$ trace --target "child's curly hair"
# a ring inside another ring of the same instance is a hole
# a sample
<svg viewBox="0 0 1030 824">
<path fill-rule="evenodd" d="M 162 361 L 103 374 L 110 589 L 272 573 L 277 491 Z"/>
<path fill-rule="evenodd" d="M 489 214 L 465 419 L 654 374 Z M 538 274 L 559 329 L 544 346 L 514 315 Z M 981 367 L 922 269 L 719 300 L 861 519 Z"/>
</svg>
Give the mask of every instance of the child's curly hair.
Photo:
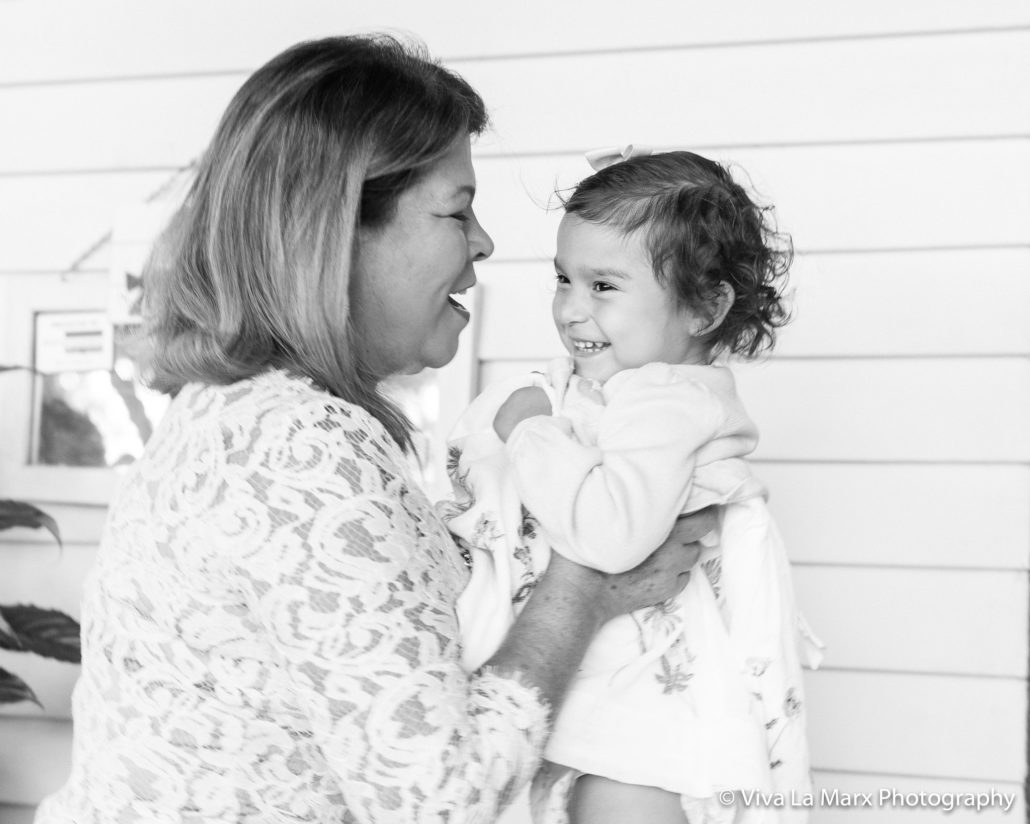
<svg viewBox="0 0 1030 824">
<path fill-rule="evenodd" d="M 722 282 L 732 285 L 735 297 L 724 321 L 701 338 L 713 355 L 725 350 L 748 359 L 774 346 L 776 330 L 791 319 L 782 291 L 793 255 L 790 237 L 777 231 L 772 220 L 772 208 L 757 206 L 724 166 L 688 151 L 674 151 L 620 161 L 582 180 L 563 203 L 565 212 L 590 222 L 614 226 L 628 234 L 643 230 L 645 244 L 658 282 L 673 289 L 679 304 L 710 318 Z"/>
</svg>

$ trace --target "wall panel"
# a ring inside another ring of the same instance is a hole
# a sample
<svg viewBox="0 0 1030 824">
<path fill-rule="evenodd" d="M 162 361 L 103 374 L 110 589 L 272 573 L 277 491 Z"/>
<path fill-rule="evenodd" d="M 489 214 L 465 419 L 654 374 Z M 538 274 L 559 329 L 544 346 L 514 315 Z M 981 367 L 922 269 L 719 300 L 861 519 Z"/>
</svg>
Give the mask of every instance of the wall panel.
<svg viewBox="0 0 1030 824">
<path fill-rule="evenodd" d="M 197 157 L 208 143 L 229 100 L 245 78 L 244 74 L 223 76 L 169 77 L 89 84 L 0 87 L 0 104 L 17 128 L 6 130 L 0 138 L 0 175 L 49 171 L 177 168 Z"/>
<path fill-rule="evenodd" d="M 487 142 L 493 152 L 548 153 L 630 143 L 692 147 L 831 142 L 1026 134 L 1030 122 L 1030 110 L 1011 108 L 1012 88 L 1030 82 L 1030 30 L 1003 34 L 968 34 L 930 38 L 840 41 L 740 46 L 731 48 L 555 56 L 515 62 L 497 61 L 463 63 L 460 68 L 490 104 L 498 137 Z M 633 117 L 612 117 L 612 100 L 634 100 Z M 552 94 L 556 81 L 574 94 Z M 744 105 L 725 105 L 738 98 Z"/>
<path fill-rule="evenodd" d="M 774 361 L 737 368 L 739 389 L 753 418 L 760 423 L 762 438 L 754 457 L 777 460 L 919 461 L 1025 463 L 1030 460 L 1030 381 L 1030 358 L 941 359 L 923 360 L 898 358 L 885 360 Z"/>
<path fill-rule="evenodd" d="M 813 628 L 826 645 L 823 667 L 829 669 L 902 671 L 1023 678 L 1027 677 L 1028 611 L 1028 581 L 1025 571 L 936 570 L 803 565 L 794 569 L 797 598 Z"/>
<path fill-rule="evenodd" d="M 1030 29 L 1001 34 L 975 33 L 926 38 L 898 38 L 800 43 L 788 48 L 775 44 L 713 49 L 695 48 L 462 61 L 460 71 L 480 91 L 491 110 L 494 128 L 478 143 L 480 153 L 554 153 L 629 142 L 697 147 L 954 137 L 1017 135 L 1030 131 L 1030 107 L 1010 106 L 1012 87 L 1030 85 Z M 0 172 L 55 169 L 184 166 L 204 148 L 224 108 L 247 74 L 138 78 L 115 82 L 0 88 L 0 104 L 16 128 L 0 132 Z M 635 100 L 633 124 L 612 116 L 607 103 L 615 97 Z M 748 105 L 724 106 L 746 87 Z M 573 95 L 551 93 L 557 78 Z"/>
<path fill-rule="evenodd" d="M 770 488 L 770 505 L 784 535 L 793 562 L 858 566 L 1024 570 L 1030 569 L 1030 518 L 1026 509 L 1030 496 L 1030 467 L 1023 465 L 808 463 L 757 462 L 754 469 Z"/>
<path fill-rule="evenodd" d="M 167 183 L 171 176 L 168 172 L 138 172 L 122 174 L 66 175 L 7 178 L 0 185 L 0 273 L 63 271 L 83 257 L 109 234 L 119 209 L 142 202 Z"/>
<path fill-rule="evenodd" d="M 60 787 L 69 773 L 71 761 L 71 750 L 70 746 L 71 724 L 65 720 L 27 718 L 0 718 L 0 734 L 5 742 L 16 742 L 15 746 L 0 746 L 0 799 L 9 804 L 34 805 L 44 796 Z"/>
<path fill-rule="evenodd" d="M 0 803 L 0 821 L 3 824 L 32 824 L 35 814 L 35 805 L 21 805 Z"/>
<path fill-rule="evenodd" d="M 1025 775 L 1027 694 L 1025 680 L 1019 679 L 829 671 L 816 672 L 807 679 L 813 766 L 818 770 L 979 780 L 987 782 L 1021 782 Z"/>
<path fill-rule="evenodd" d="M 629 15 L 620 8 L 580 2 L 556 4 L 543 0 L 530 0 L 512 5 L 487 5 L 471 0 L 449 0 L 444 14 L 439 6 L 394 0 L 342 5 L 335 0 L 299 0 L 286 9 L 275 0 L 230 0 L 213 4 L 200 0 L 141 5 L 102 0 L 74 6 L 52 0 L 0 3 L 0 77 L 6 83 L 163 73 L 250 70 L 295 41 L 358 29 L 397 28 L 418 33 L 439 56 L 454 60 L 482 55 L 527 54 L 589 50 L 637 49 L 675 44 L 723 45 L 816 38 L 843 39 L 904 33 L 919 34 L 1030 25 L 1030 12 L 1021 0 L 1001 0 L 973 6 L 963 0 L 940 0 L 931 6 L 874 0 L 841 8 L 814 0 L 793 0 L 773 6 L 760 0 L 737 1 L 731 10 L 704 3 L 677 4 L 675 14 L 665 0 L 639 0 Z M 43 37 L 48 48 L 37 47 Z"/>
</svg>

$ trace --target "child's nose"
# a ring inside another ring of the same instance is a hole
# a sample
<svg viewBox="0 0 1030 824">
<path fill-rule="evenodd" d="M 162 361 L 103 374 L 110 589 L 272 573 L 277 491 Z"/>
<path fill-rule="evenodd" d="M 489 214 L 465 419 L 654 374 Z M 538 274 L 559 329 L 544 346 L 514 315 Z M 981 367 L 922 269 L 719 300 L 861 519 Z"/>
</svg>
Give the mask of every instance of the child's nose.
<svg viewBox="0 0 1030 824">
<path fill-rule="evenodd" d="M 587 318 L 586 302 L 573 290 L 567 293 L 557 295 L 555 299 L 555 316 L 558 321 L 565 324 L 580 322 Z"/>
</svg>

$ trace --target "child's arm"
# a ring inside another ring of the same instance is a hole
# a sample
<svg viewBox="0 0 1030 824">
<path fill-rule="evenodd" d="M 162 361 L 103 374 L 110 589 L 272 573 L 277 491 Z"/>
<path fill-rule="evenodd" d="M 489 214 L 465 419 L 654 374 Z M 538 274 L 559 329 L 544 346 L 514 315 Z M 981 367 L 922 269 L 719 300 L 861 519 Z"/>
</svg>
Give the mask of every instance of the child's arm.
<svg viewBox="0 0 1030 824">
<path fill-rule="evenodd" d="M 537 416 L 523 420 L 512 430 L 507 446 L 518 490 L 526 506 L 539 520 L 543 534 L 557 551 L 575 561 L 611 574 L 635 567 L 661 542 L 686 503 L 698 450 L 718 435 L 733 433 L 724 399 L 703 384 L 663 365 L 655 364 L 635 371 L 619 382 L 602 414 L 596 446 L 581 444 L 570 436 L 566 420 Z M 753 447 L 754 434 L 749 422 L 741 429 L 742 441 Z"/>
</svg>

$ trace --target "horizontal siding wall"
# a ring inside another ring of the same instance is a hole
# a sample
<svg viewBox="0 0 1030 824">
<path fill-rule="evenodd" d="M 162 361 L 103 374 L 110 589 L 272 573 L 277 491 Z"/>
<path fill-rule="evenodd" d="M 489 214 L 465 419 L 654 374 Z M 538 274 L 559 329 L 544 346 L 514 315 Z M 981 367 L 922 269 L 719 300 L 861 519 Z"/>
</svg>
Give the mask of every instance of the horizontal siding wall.
<svg viewBox="0 0 1030 824">
<path fill-rule="evenodd" d="M 474 146 L 479 184 L 477 211 L 496 243 L 495 259 L 479 267 L 475 334 L 468 336 L 442 402 L 451 417 L 471 390 L 559 353 L 549 316 L 557 190 L 587 174 L 583 150 L 633 142 L 694 148 L 739 167 L 792 235 L 798 253 L 791 278 L 795 316 L 769 360 L 738 368 L 739 387 L 764 436 L 754 459 L 788 543 L 802 606 L 828 645 L 825 666 L 807 679 L 817 786 L 846 792 L 1019 792 L 1014 811 L 952 812 L 954 822 L 1025 821 L 1030 490 L 1030 7 L 1023 0 L 827 4 L 815 0 L 721 5 L 640 0 L 629 15 L 615 3 L 420 4 L 405 0 L 370 3 L 181 0 L 144 4 L 0 2 L 0 287 L 33 274 L 106 271 L 114 215 L 158 192 L 200 154 L 226 103 L 251 70 L 292 41 L 346 31 L 392 27 L 413 32 L 482 91 L 491 109 L 495 128 Z M 0 707 L 0 824 L 29 821 L 33 805 L 66 775 L 73 667 L 11 655 L 0 663 L 27 677 L 47 708 Z M 61 552 L 41 533 L 0 534 L 0 600 L 30 600 L 76 611 L 78 589 L 94 555 L 104 508 L 52 504 L 66 541 Z M 813 824 L 897 820 L 895 808 L 819 808 Z M 939 821 L 939 810 L 905 810 L 906 822 Z M 524 821 L 521 808 L 504 821 Z"/>
</svg>

